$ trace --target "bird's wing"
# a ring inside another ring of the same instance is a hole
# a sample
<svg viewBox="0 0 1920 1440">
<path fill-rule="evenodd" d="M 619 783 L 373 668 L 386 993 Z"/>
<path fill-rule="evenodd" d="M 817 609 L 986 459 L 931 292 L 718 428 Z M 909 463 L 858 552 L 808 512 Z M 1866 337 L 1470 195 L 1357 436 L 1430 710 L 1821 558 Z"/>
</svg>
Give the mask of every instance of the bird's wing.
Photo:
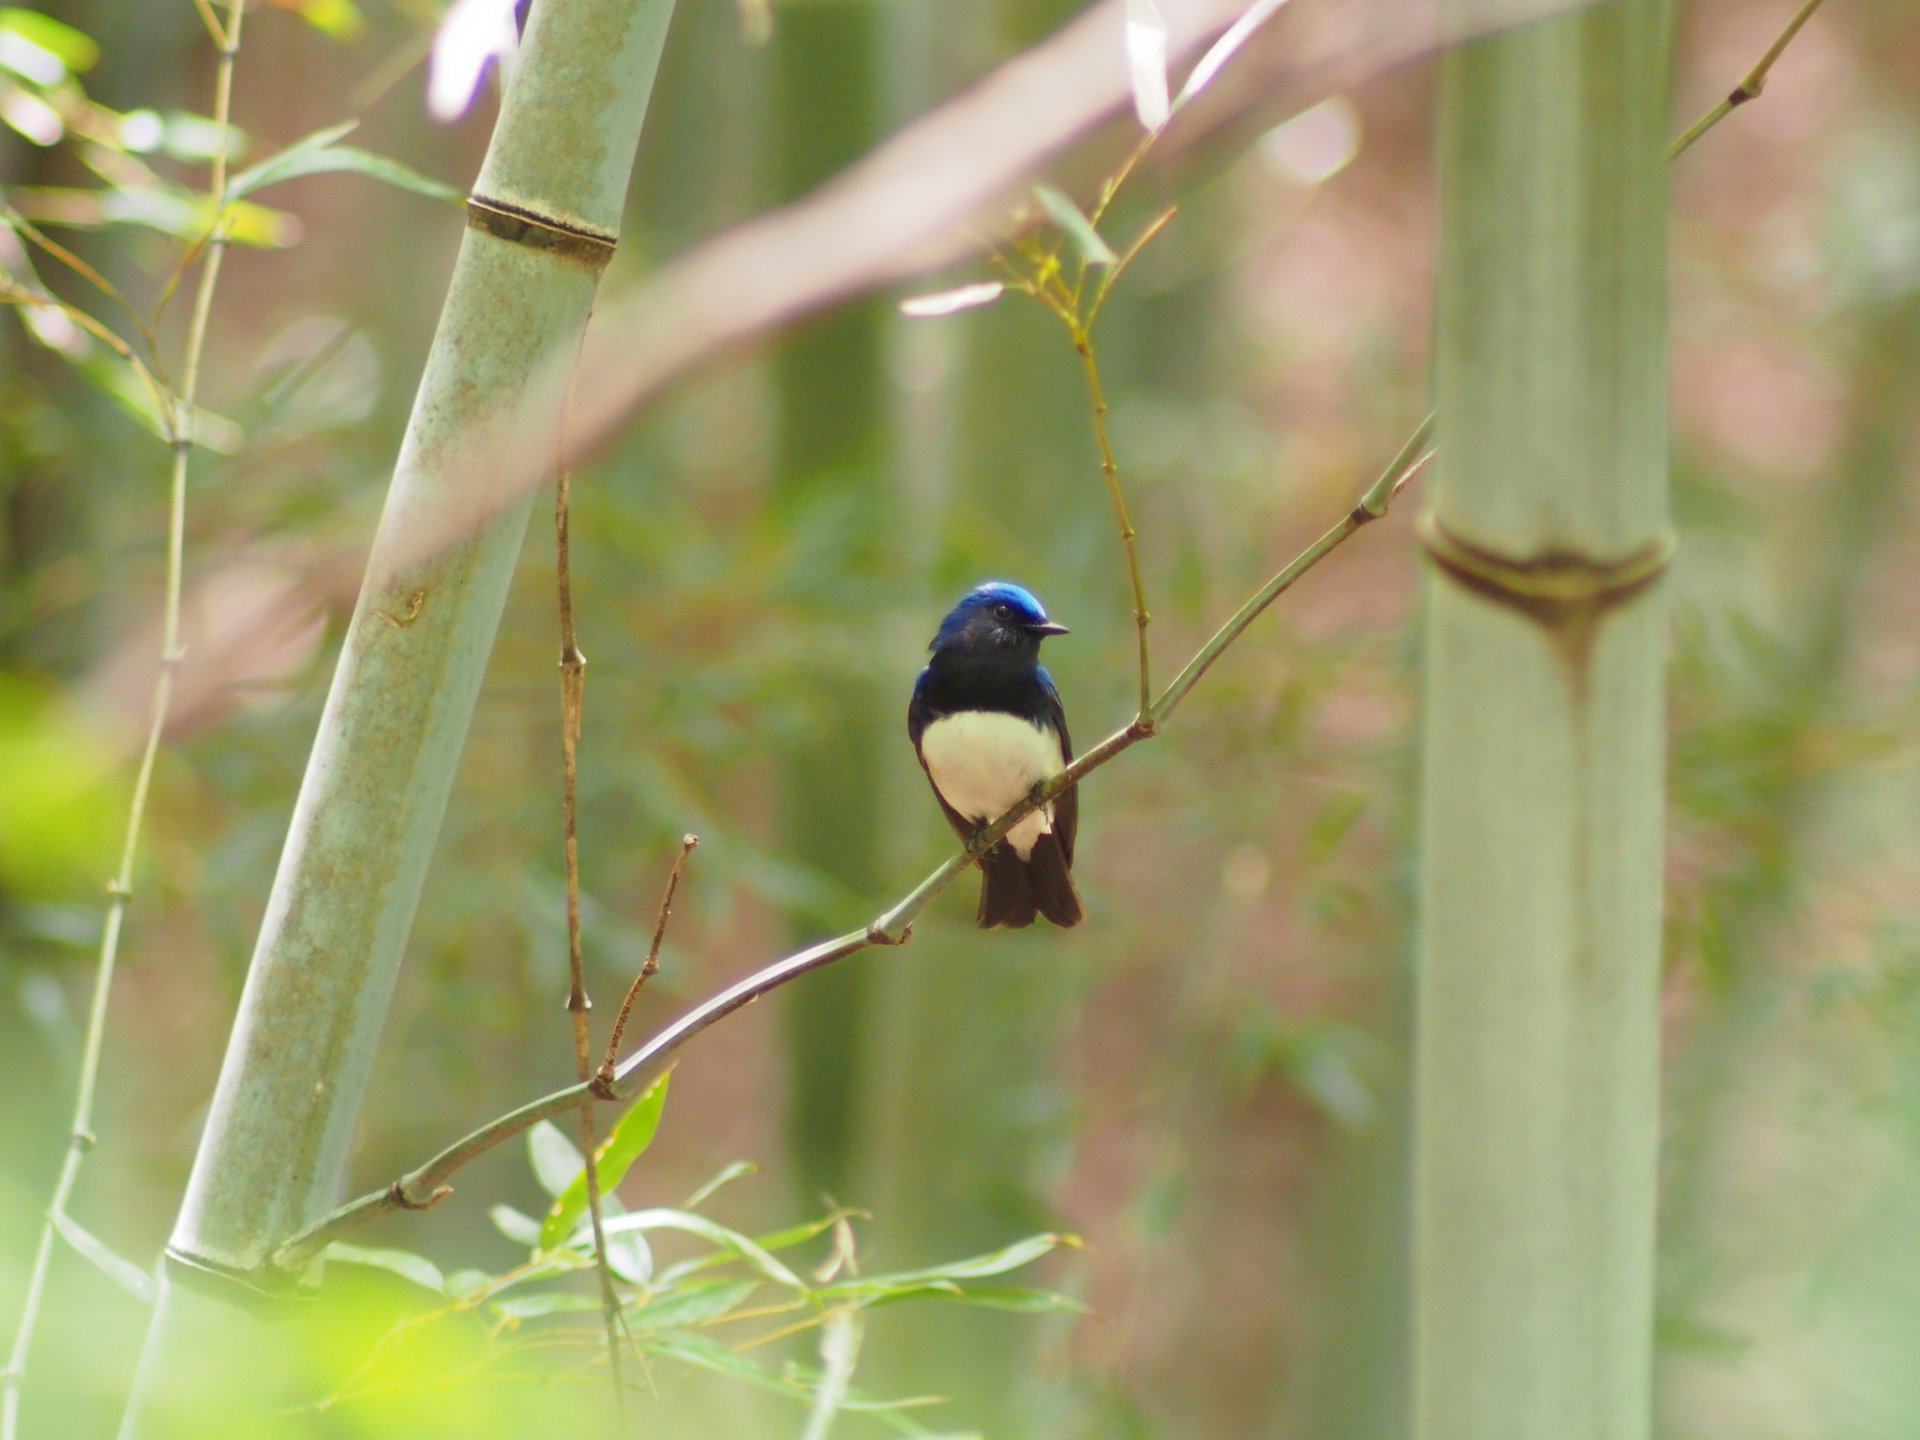
<svg viewBox="0 0 1920 1440">
<path fill-rule="evenodd" d="M 1069 867 L 1073 860 L 1078 814 L 1077 785 L 1062 792 L 1052 803 L 1053 816 L 1052 827 Z M 1037 669 L 1037 677 L 1045 700 L 1047 717 L 1059 736 L 1063 762 L 1070 763 L 1074 756 L 1062 702 L 1054 683 L 1043 666 Z"/>
<path fill-rule="evenodd" d="M 927 693 L 931 669 L 923 668 L 917 679 L 907 714 L 908 733 L 937 800 L 955 832 L 964 840 L 970 840 L 978 827 L 962 816 L 948 803 L 936 784 L 921 752 L 921 738 L 926 728 L 935 718 Z"/>
</svg>

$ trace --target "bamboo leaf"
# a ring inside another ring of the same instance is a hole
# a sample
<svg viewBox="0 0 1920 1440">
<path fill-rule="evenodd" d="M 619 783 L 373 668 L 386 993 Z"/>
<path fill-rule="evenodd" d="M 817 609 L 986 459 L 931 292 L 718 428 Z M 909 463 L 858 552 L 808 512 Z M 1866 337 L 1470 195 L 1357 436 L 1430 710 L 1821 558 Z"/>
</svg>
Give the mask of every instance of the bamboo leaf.
<svg viewBox="0 0 1920 1440">
<path fill-rule="evenodd" d="M 1087 1307 L 1082 1302 L 1064 1294 L 1035 1287 L 1003 1286 L 962 1286 L 943 1280 L 930 1284 L 911 1286 L 857 1301 L 867 1307 L 888 1305 L 918 1299 L 935 1298 L 978 1307 L 1027 1314 L 1084 1313 Z"/>
<path fill-rule="evenodd" d="M 447 1282 L 439 1268 L 424 1256 L 396 1248 L 364 1247 L 337 1241 L 328 1246 L 324 1256 L 327 1260 L 381 1269 L 428 1289 L 447 1294 Z"/>
<path fill-rule="evenodd" d="M 488 1214 L 496 1229 L 512 1243 L 534 1249 L 540 1247 L 540 1225 L 538 1221 L 515 1208 L 502 1204 L 497 1204 L 489 1209 Z"/>
<path fill-rule="evenodd" d="M 357 173 L 433 199 L 456 202 L 462 197 L 455 189 L 423 175 L 397 161 L 353 147 L 340 146 L 336 142 L 356 128 L 358 121 L 349 121 L 314 132 L 267 159 L 231 177 L 227 189 L 228 199 L 236 200 L 283 181 L 321 173 L 342 172 Z"/>
<path fill-rule="evenodd" d="M 756 1242 L 705 1217 L 689 1212 L 665 1208 L 656 1208 L 608 1218 L 601 1227 L 609 1237 L 627 1232 L 672 1229 L 695 1235 L 738 1258 L 769 1279 L 789 1288 L 805 1291 L 809 1288 L 801 1278 Z"/>
<path fill-rule="evenodd" d="M 762 1282 L 755 1279 L 734 1279 L 692 1283 L 670 1292 L 659 1294 L 627 1311 L 627 1321 L 632 1328 L 661 1330 L 711 1322 L 734 1310 L 758 1290 Z"/>
<path fill-rule="evenodd" d="M 606 1235 L 606 1256 L 609 1267 L 622 1279 L 639 1286 L 649 1285 L 655 1272 L 652 1251 L 643 1235 L 637 1232 L 624 1232 Z"/>
<path fill-rule="evenodd" d="M 44 13 L 17 7 L 0 7 L 0 32 L 14 37 L 15 42 L 29 45 L 56 61 L 61 70 L 67 72 L 85 72 L 96 64 L 100 55 L 99 44 L 85 33 Z M 3 45 L 0 49 L 7 52 L 6 67 L 44 84 L 56 84 L 63 74 L 53 74 L 50 78 L 15 67 L 17 57 L 23 66 L 31 65 L 31 58 L 20 56 L 13 45 Z"/>
<path fill-rule="evenodd" d="M 734 1180 L 757 1172 L 757 1166 L 748 1161 L 733 1161 L 725 1167 L 683 1202 L 680 1208 L 688 1210 L 696 1209 L 722 1187 Z"/>
<path fill-rule="evenodd" d="M 149 1273 L 113 1250 L 63 1211 L 55 1210 L 52 1217 L 56 1229 L 75 1251 L 99 1269 L 135 1299 L 146 1305 L 153 1304 L 156 1290 L 155 1282 Z"/>
<path fill-rule="evenodd" d="M 843 1308 L 830 1314 L 822 1326 L 820 1345 L 821 1375 L 801 1440 L 827 1440 L 834 1420 L 846 1402 L 863 1332 L 858 1310 Z"/>
<path fill-rule="evenodd" d="M 547 1291 L 510 1297 L 493 1303 L 491 1307 L 496 1313 L 515 1319 L 528 1319 L 559 1313 L 583 1312 L 600 1309 L 599 1296 L 572 1289 L 572 1291 Z"/>
<path fill-rule="evenodd" d="M 1172 104 L 1172 109 L 1177 110 L 1193 98 L 1216 78 L 1219 72 L 1259 27 L 1265 23 L 1285 4 L 1287 0 L 1257 0 L 1209 49 L 1196 64 Z"/>
<path fill-rule="evenodd" d="M 662 1073 L 625 1112 L 596 1150 L 598 1182 L 603 1194 L 611 1195 L 636 1159 L 648 1148 L 657 1132 L 666 1099 L 670 1071 Z M 538 1237 L 539 1248 L 550 1248 L 565 1239 L 587 1207 L 588 1197 L 584 1162 L 559 1194 L 541 1224 Z"/>
<path fill-rule="evenodd" d="M 992 303 L 1004 293 L 1006 287 L 1002 282 L 988 281 L 973 283 L 943 291 L 914 296 L 900 302 L 899 311 L 909 318 L 931 318 L 944 316 Z"/>
<path fill-rule="evenodd" d="M 923 1289 L 944 1283 L 950 1285 L 960 1280 L 997 1275 L 1023 1266 L 1061 1246 L 1077 1246 L 1080 1242 L 1074 1237 L 1048 1233 L 1028 1237 L 1000 1250 L 943 1265 L 918 1270 L 856 1278 L 821 1287 L 815 1293 L 825 1299 L 879 1294 L 912 1289 Z"/>
<path fill-rule="evenodd" d="M 1119 258 L 1087 218 L 1069 197 L 1051 186 L 1037 185 L 1033 191 L 1049 215 L 1068 237 L 1083 260 L 1090 265 L 1112 265 Z"/>
<path fill-rule="evenodd" d="M 536 1180 L 550 1195 L 557 1196 L 564 1192 L 584 1167 L 584 1157 L 578 1147 L 550 1121 L 542 1120 L 527 1131 L 529 1157 Z"/>
<path fill-rule="evenodd" d="M 673 1330 L 651 1337 L 644 1342 L 647 1352 L 660 1354 L 794 1398 L 811 1401 L 815 1390 L 803 1382 L 766 1369 L 707 1336 L 684 1330 Z M 883 1414 L 940 1403 L 937 1397 L 913 1397 L 896 1400 L 880 1400 L 850 1389 L 838 1408 L 843 1410 Z"/>
<path fill-rule="evenodd" d="M 1167 68 L 1168 28 L 1152 0 L 1126 0 L 1125 36 L 1131 86 L 1136 113 L 1143 127 L 1150 132 L 1158 130 L 1170 116 Z"/>
</svg>

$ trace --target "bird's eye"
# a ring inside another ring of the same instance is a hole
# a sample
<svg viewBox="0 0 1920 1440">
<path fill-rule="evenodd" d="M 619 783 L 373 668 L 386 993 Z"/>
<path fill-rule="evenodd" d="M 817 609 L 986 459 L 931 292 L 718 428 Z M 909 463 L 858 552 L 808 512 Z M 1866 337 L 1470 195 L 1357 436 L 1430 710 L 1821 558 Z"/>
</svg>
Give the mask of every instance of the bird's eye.
<svg viewBox="0 0 1920 1440">
<path fill-rule="evenodd" d="M 1012 607 L 1006 603 L 1000 603 L 995 605 L 993 612 L 996 618 L 1004 621 L 1012 618 Z"/>
</svg>

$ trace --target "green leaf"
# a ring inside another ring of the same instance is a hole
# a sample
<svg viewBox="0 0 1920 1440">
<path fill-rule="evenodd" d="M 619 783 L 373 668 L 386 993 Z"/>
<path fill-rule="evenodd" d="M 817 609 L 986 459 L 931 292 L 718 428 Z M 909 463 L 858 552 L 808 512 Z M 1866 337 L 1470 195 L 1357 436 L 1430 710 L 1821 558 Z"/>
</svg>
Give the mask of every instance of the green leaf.
<svg viewBox="0 0 1920 1440">
<path fill-rule="evenodd" d="M 462 198 L 457 190 L 421 174 L 392 159 L 335 143 L 357 126 L 354 120 L 319 130 L 256 165 L 231 177 L 226 195 L 234 201 L 278 182 L 321 173 L 346 172 L 361 174 L 431 198 L 456 202 Z"/>
<path fill-rule="evenodd" d="M 596 1152 L 599 1186 L 603 1194 L 611 1194 L 657 1133 L 667 1093 L 670 1071 L 661 1073 L 616 1123 Z M 538 1244 L 543 1250 L 563 1242 L 586 1209 L 588 1197 L 584 1161 L 559 1195 L 540 1225 Z"/>
<path fill-rule="evenodd" d="M 92 68 L 100 57 L 100 47 L 90 36 L 50 16 L 37 11 L 14 7 L 0 7 L 0 31 L 9 32 L 56 57 L 71 72 L 83 72 Z"/>
<path fill-rule="evenodd" d="M 910 1300 L 931 1298 L 992 1309 L 1029 1314 L 1084 1313 L 1087 1308 L 1081 1301 L 1060 1293 L 1032 1287 L 1006 1286 L 962 1286 L 945 1281 L 916 1286 L 868 1298 L 860 1302 L 868 1306 L 881 1306 Z"/>
<path fill-rule="evenodd" d="M 947 1282 L 996 1275 L 1021 1267 L 1063 1245 L 1079 1245 L 1077 1238 L 1055 1234 L 1041 1234 L 1021 1240 L 1000 1250 L 944 1265 L 919 1270 L 857 1278 L 821 1287 L 814 1293 L 824 1299 L 861 1296 L 925 1288 Z"/>
<path fill-rule="evenodd" d="M 381 1269 L 438 1293 L 447 1294 L 447 1283 L 440 1269 L 426 1257 L 400 1249 L 364 1247 L 336 1241 L 329 1245 L 324 1254 L 325 1260 L 356 1264 Z"/>
<path fill-rule="evenodd" d="M 811 1402 L 815 1389 L 801 1380 L 771 1372 L 702 1334 L 676 1329 L 642 1340 L 645 1350 L 745 1381 L 793 1398 Z M 839 1408 L 849 1411 L 874 1412 L 885 1416 L 890 1412 L 942 1403 L 940 1397 L 922 1396 L 883 1401 L 850 1389 Z M 949 1436 L 947 1440 L 959 1440 L 959 1436 Z M 904 1418 L 895 1416 L 894 1424 Z"/>
<path fill-rule="evenodd" d="M 607 1235 L 663 1229 L 677 1230 L 697 1236 L 740 1259 L 771 1281 L 804 1292 L 808 1287 L 802 1279 L 756 1242 L 705 1217 L 689 1212 L 664 1208 L 656 1208 L 608 1218 L 602 1228 Z"/>
<path fill-rule="evenodd" d="M 661 1330 L 707 1323 L 723 1316 L 739 1306 L 759 1289 L 762 1282 L 756 1279 L 734 1279 L 691 1283 L 676 1290 L 659 1294 L 628 1311 L 628 1322 L 635 1329 Z"/>
<path fill-rule="evenodd" d="M 722 1187 L 734 1180 L 757 1172 L 758 1167 L 751 1162 L 735 1160 L 725 1167 L 684 1201 L 680 1208 L 688 1210 L 696 1209 Z"/>
<path fill-rule="evenodd" d="M 135 1299 L 146 1305 L 153 1304 L 156 1288 L 152 1276 L 131 1261 L 120 1255 L 62 1211 L 55 1211 L 53 1217 L 55 1228 L 75 1251 L 98 1268 Z"/>
<path fill-rule="evenodd" d="M 578 1291 L 546 1291 L 517 1296 L 493 1303 L 491 1308 L 499 1314 L 516 1319 L 534 1318 L 556 1313 L 598 1310 L 601 1304 L 599 1297 Z"/>
<path fill-rule="evenodd" d="M 1046 185 L 1036 185 L 1035 194 L 1050 216 L 1072 242 L 1084 262 L 1089 265 L 1102 266 L 1116 264 L 1118 257 L 1072 200 L 1058 190 Z"/>
<path fill-rule="evenodd" d="M 584 1166 L 584 1158 L 577 1146 L 550 1121 L 542 1120 L 528 1130 L 528 1145 L 530 1160 L 536 1180 L 549 1195 L 558 1196 L 564 1192 Z"/>
<path fill-rule="evenodd" d="M 632 1284 L 643 1286 L 648 1285 L 653 1278 L 654 1268 L 651 1248 L 640 1233 L 631 1231 L 606 1235 L 606 1255 L 609 1267 L 616 1275 Z"/>
<path fill-rule="evenodd" d="M 764 1251 L 775 1252 L 801 1244 L 822 1234 L 844 1217 L 860 1212 L 837 1210 L 823 1217 L 753 1237 L 753 1243 Z M 674 1283 L 684 1276 L 717 1265 L 727 1263 L 731 1257 L 728 1252 L 717 1252 L 695 1257 L 675 1264 L 662 1274 L 658 1283 L 665 1285 Z"/>
<path fill-rule="evenodd" d="M 488 1212 L 489 1217 L 499 1232 L 512 1243 L 534 1249 L 539 1247 L 540 1227 L 536 1220 L 515 1208 L 502 1204 L 495 1204 Z"/>
<path fill-rule="evenodd" d="M 344 42 L 356 39 L 365 31 L 364 15 L 353 0 L 293 0 L 292 7 L 308 25 L 335 40 Z"/>
<path fill-rule="evenodd" d="M 486 1288 L 493 1284 L 496 1277 L 485 1271 L 473 1268 L 465 1268 L 446 1275 L 444 1287 L 447 1294 L 454 1299 L 462 1299 Z"/>
<path fill-rule="evenodd" d="M 129 185 L 106 189 L 63 187 L 22 187 L 11 196 L 21 213 L 43 224 L 84 228 L 131 225 L 192 241 L 204 239 L 213 229 L 217 216 L 207 196 L 177 188 L 147 185 Z M 302 229 L 296 216 L 241 200 L 228 205 L 218 216 L 230 241 L 262 248 L 284 248 L 297 242 Z"/>
<path fill-rule="evenodd" d="M 820 1344 L 821 1373 L 801 1440 L 828 1440 L 833 1421 L 847 1400 L 863 1333 L 861 1320 L 856 1308 L 842 1308 L 829 1314 L 822 1325 Z"/>
</svg>

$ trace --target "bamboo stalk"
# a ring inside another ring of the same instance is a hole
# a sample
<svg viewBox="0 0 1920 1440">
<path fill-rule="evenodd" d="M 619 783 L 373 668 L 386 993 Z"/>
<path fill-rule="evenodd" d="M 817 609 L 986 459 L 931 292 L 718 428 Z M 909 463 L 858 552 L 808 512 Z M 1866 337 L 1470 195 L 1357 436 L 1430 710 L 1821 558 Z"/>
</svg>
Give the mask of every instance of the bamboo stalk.
<svg viewBox="0 0 1920 1440">
<path fill-rule="evenodd" d="M 1667 554 L 1665 298 L 1667 10 L 1664 0 L 1616 0 L 1459 47 L 1444 62 L 1441 133 L 1442 219 L 1437 361 L 1440 471 L 1424 530 L 1435 566 L 1429 589 L 1417 967 L 1413 1431 L 1425 1440 L 1629 1440 L 1649 1434 L 1658 1033 L 1665 605 L 1659 578 Z"/>
<path fill-rule="evenodd" d="M 213 121 L 220 139 L 210 165 L 209 200 L 215 219 L 196 293 L 177 394 L 158 395 L 169 432 L 171 456 L 162 630 L 158 668 L 150 700 L 148 729 L 137 770 L 118 866 L 107 888 L 108 898 L 83 1042 L 77 1089 L 66 1152 L 47 1207 L 6 1365 L 0 1373 L 0 1440 L 16 1440 L 21 1394 L 47 1284 L 56 1237 L 83 1164 L 95 1144 L 92 1115 L 105 1040 L 107 1016 L 151 784 L 171 708 L 175 674 L 183 657 L 181 626 L 186 500 L 201 365 L 226 245 L 224 218 L 233 73 L 241 39 L 244 6 L 232 0 L 226 28 L 203 0 L 203 14 L 218 45 Z M 121 295 L 75 257 L 74 264 L 124 305 Z M 152 374 L 122 344 L 121 350 L 151 386 Z"/>
<path fill-rule="evenodd" d="M 500 497 L 498 461 L 518 435 L 556 433 L 560 391 L 537 377 L 565 374 L 614 241 L 633 156 L 672 7 L 671 0 L 539 0 L 529 17 L 516 70 L 469 206 L 469 222 L 364 582 L 317 735 L 205 1131 L 168 1250 L 168 1266 L 122 1435 L 194 1434 L 199 1392 L 253 1361 L 248 1347 L 209 1347 L 203 1326 L 227 1329 L 249 1283 L 257 1284 L 276 1245 L 331 1206 L 449 787 L 530 511 L 531 494 Z M 485 522 L 449 544 L 422 551 L 417 534 L 476 493 L 489 498 Z"/>
</svg>

